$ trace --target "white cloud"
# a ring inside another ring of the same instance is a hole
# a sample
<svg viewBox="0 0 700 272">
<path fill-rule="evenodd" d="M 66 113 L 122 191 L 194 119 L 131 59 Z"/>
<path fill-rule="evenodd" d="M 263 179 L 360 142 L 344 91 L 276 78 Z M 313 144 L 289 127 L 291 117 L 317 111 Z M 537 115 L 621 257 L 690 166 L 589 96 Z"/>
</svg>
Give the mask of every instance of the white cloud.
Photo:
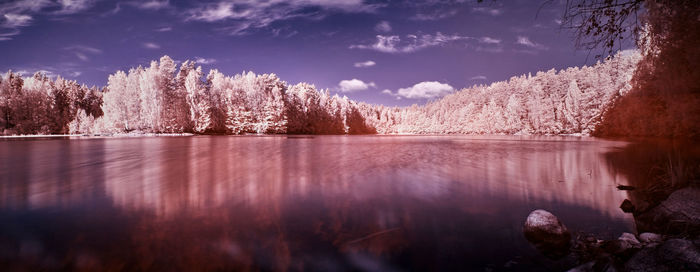
<svg viewBox="0 0 700 272">
<path fill-rule="evenodd" d="M 371 60 L 367 60 L 369 61 L 361 62 L 354 63 L 354 67 L 361 68 L 369 67 L 374 66 L 377 64 L 373 61 Z"/>
<path fill-rule="evenodd" d="M 91 8 L 95 4 L 96 0 L 59 0 L 58 2 L 60 5 L 60 10 L 55 13 L 59 14 L 73 14 Z"/>
<path fill-rule="evenodd" d="M 376 25 L 374 29 L 378 32 L 389 32 L 393 29 L 388 21 L 381 21 Z"/>
<path fill-rule="evenodd" d="M 524 36 L 518 36 L 517 39 L 516 44 L 522 45 L 531 48 L 541 50 L 546 50 L 549 48 L 541 44 L 531 41 L 528 37 Z"/>
<path fill-rule="evenodd" d="M 36 73 L 42 73 L 48 77 L 55 78 L 59 75 L 75 78 L 80 76 L 83 74 L 79 67 L 83 67 L 83 65 L 73 62 L 58 62 L 55 66 L 50 65 L 34 66 L 16 67 L 12 70 L 16 70 L 23 77 L 30 77 Z"/>
<path fill-rule="evenodd" d="M 79 59 L 83 61 L 88 61 L 90 60 L 89 55 L 101 54 L 102 50 L 93 47 L 82 45 L 72 45 L 74 46 L 69 46 L 62 49 L 72 52 L 78 59 Z"/>
<path fill-rule="evenodd" d="M 243 10 L 239 12 L 234 11 L 234 3 L 230 2 L 220 2 L 214 5 L 210 5 L 191 11 L 191 15 L 188 19 L 200 21 L 213 22 L 222 20 L 227 19 L 237 19 L 244 18 L 252 12 L 249 10 Z"/>
<path fill-rule="evenodd" d="M 116 14 L 120 12 L 121 10 L 121 3 L 116 3 L 115 6 L 115 8 L 111 10 L 100 15 L 102 17 L 104 17 Z"/>
<path fill-rule="evenodd" d="M 11 30 L 7 32 L 0 32 L 0 41 L 11 40 L 12 38 L 12 36 L 14 36 L 20 33 L 20 31 L 18 30 Z"/>
<path fill-rule="evenodd" d="M 212 58 L 209 58 L 195 57 L 195 62 L 199 64 L 212 64 L 217 62 L 217 60 Z"/>
<path fill-rule="evenodd" d="M 155 31 L 160 32 L 165 32 L 172 31 L 173 29 L 172 27 L 166 26 L 167 27 L 162 27 L 155 29 Z"/>
<path fill-rule="evenodd" d="M 28 15 L 18 14 L 13 14 L 9 13 L 3 15 L 4 19 L 3 24 L 2 22 L 2 27 L 9 28 L 13 28 L 25 26 L 29 25 L 32 19 L 32 17 Z"/>
<path fill-rule="evenodd" d="M 88 46 L 82 45 L 72 45 L 74 46 L 70 46 L 63 48 L 66 50 L 77 51 L 89 53 L 94 54 L 100 54 L 103 52 L 100 49 Z"/>
<path fill-rule="evenodd" d="M 77 57 L 83 61 L 88 61 L 89 59 L 86 55 L 80 52 L 75 52 L 76 57 Z"/>
<path fill-rule="evenodd" d="M 438 10 L 431 13 L 421 13 L 417 14 L 414 16 L 409 18 L 409 19 L 419 21 L 434 21 L 443 19 L 451 17 L 456 15 L 458 10 L 454 9 L 450 9 L 452 10 Z"/>
<path fill-rule="evenodd" d="M 42 13 L 52 15 L 63 15 L 74 14 L 91 8 L 97 0 L 16 0 L 14 1 L 0 1 L 0 41 L 11 40 L 13 36 L 20 34 L 19 28 L 29 26 L 35 17 Z"/>
<path fill-rule="evenodd" d="M 387 53 L 411 53 L 425 48 L 444 45 L 455 41 L 471 39 L 471 37 L 455 35 L 446 35 L 438 32 L 434 35 L 426 34 L 418 36 L 416 35 L 406 35 L 403 41 L 399 36 L 391 36 L 377 35 L 376 37 L 377 41 L 373 44 L 367 45 L 351 45 L 349 49 L 367 49 Z"/>
<path fill-rule="evenodd" d="M 395 95 L 411 99 L 425 99 L 441 97 L 454 92 L 454 88 L 447 84 L 442 83 L 435 81 L 426 81 L 418 83 L 411 87 L 405 88 L 400 88 Z"/>
<path fill-rule="evenodd" d="M 480 43 L 491 44 L 500 44 L 501 42 L 501 40 L 485 36 L 485 37 L 478 38 Z"/>
<path fill-rule="evenodd" d="M 487 80 L 487 77 L 483 75 L 476 75 L 478 76 L 474 76 L 469 79 L 471 80 Z"/>
<path fill-rule="evenodd" d="M 288 27 L 285 27 L 281 28 L 273 28 L 271 31 L 273 37 L 276 37 L 289 38 L 298 34 L 299 32 L 295 30 L 290 30 L 290 28 Z"/>
<path fill-rule="evenodd" d="M 18 72 L 21 76 L 25 77 L 29 77 L 37 73 L 40 73 L 50 78 L 55 79 L 58 75 L 55 73 L 51 71 L 42 69 L 38 69 L 36 70 L 33 71 L 35 72 L 31 72 L 27 70 L 21 70 Z"/>
<path fill-rule="evenodd" d="M 491 15 L 492 16 L 497 16 L 503 13 L 502 10 L 494 8 L 480 7 L 476 7 L 472 9 L 474 12 Z"/>
<path fill-rule="evenodd" d="M 158 44 L 150 42 L 145 42 L 147 43 L 143 43 L 143 47 L 149 49 L 158 49 L 161 47 Z"/>
<path fill-rule="evenodd" d="M 137 8 L 147 10 L 158 10 L 166 8 L 170 7 L 169 6 L 169 0 L 149 0 L 147 1 L 139 1 L 131 2 L 130 4 Z"/>
<path fill-rule="evenodd" d="M 47 7 L 52 6 L 56 6 L 55 2 L 48 0 L 19 0 L 17 1 L 4 1 L 4 3 L 0 4 L 0 14 L 15 13 L 34 13 L 39 11 Z"/>
<path fill-rule="evenodd" d="M 376 87 L 375 83 L 373 82 L 366 83 L 361 80 L 357 79 L 352 79 L 350 80 L 344 80 L 340 81 L 338 85 L 341 92 L 353 92 L 366 90 L 370 88 L 371 87 Z"/>
<path fill-rule="evenodd" d="M 388 89 L 383 89 L 381 93 L 386 94 L 393 95 L 392 91 Z"/>
<path fill-rule="evenodd" d="M 328 11 L 336 11 L 352 13 L 362 13 L 373 12 L 379 7 L 384 6 L 384 4 L 366 4 L 364 0 L 270 0 L 266 1 L 246 0 L 233 1 L 231 0 L 219 0 L 218 2 L 212 3 L 203 3 L 185 12 L 186 20 L 191 21 L 214 22 L 226 22 L 230 25 L 219 29 L 227 32 L 232 35 L 240 35 L 247 34 L 248 30 L 262 28 L 267 26 L 274 22 L 299 17 L 319 19 L 325 17 Z M 315 8 L 319 10 L 312 11 Z"/>
</svg>

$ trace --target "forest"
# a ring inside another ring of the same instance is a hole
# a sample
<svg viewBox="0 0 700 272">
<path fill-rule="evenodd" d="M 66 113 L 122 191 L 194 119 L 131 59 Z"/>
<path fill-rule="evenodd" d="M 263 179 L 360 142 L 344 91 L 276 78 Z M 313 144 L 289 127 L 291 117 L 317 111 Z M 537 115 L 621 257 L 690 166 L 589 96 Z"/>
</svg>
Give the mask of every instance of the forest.
<svg viewBox="0 0 700 272">
<path fill-rule="evenodd" d="M 0 78 L 0 125 L 4 135 L 57 134 L 105 135 L 129 133 L 259 134 L 521 134 L 576 134 L 589 135 L 601 121 L 603 113 L 620 97 L 630 90 L 630 80 L 641 55 L 633 51 L 625 51 L 592 66 L 574 67 L 559 71 L 553 70 L 514 77 L 506 81 L 467 88 L 422 106 L 388 107 L 353 101 L 344 96 L 331 95 L 329 90 L 317 90 L 314 85 L 303 83 L 290 85 L 273 74 L 257 74 L 250 72 L 228 76 L 213 68 L 206 75 L 194 61 L 183 61 L 178 69 L 175 61 L 167 56 L 151 62 L 150 66 L 133 68 L 127 72 L 119 71 L 109 76 L 107 86 L 102 88 L 90 87 L 59 77 L 52 79 L 40 73 L 28 78 L 10 71 Z"/>
</svg>

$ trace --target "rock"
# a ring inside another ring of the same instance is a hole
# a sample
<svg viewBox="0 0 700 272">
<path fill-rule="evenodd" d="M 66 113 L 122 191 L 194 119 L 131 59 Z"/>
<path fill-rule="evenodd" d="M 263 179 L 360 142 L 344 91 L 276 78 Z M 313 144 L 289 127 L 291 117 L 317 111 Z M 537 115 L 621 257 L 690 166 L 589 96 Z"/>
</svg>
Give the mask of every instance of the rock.
<svg viewBox="0 0 700 272">
<path fill-rule="evenodd" d="M 631 258 L 625 265 L 625 270 L 630 271 L 700 271 L 700 252 L 697 247 L 691 241 L 683 239 L 669 239 L 660 246 L 645 248 L 641 250 Z"/>
<path fill-rule="evenodd" d="M 593 268 L 595 264 L 595 262 L 593 261 L 589 261 L 591 262 L 584 263 L 576 267 L 567 270 L 567 272 L 585 272 L 594 271 Z"/>
<path fill-rule="evenodd" d="M 665 234 L 688 234 L 695 235 L 700 234 L 700 189 L 690 187 L 675 191 L 664 201 L 657 206 L 645 212 L 639 214 L 634 217 L 639 231 L 647 231 Z"/>
<path fill-rule="evenodd" d="M 646 271 L 650 272 L 657 271 L 666 271 L 669 269 L 664 266 L 656 259 L 655 252 L 655 248 L 646 248 L 641 250 L 634 255 L 625 263 L 624 271 Z"/>
<path fill-rule="evenodd" d="M 669 262 L 681 264 L 688 267 L 693 267 L 695 272 L 696 271 L 700 270 L 700 251 L 691 241 L 683 239 L 670 239 L 659 247 L 659 254 L 664 260 Z"/>
<path fill-rule="evenodd" d="M 635 211 L 635 207 L 630 200 L 626 199 L 621 203 L 620 208 L 626 213 L 632 213 Z"/>
<path fill-rule="evenodd" d="M 528 241 L 534 245 L 538 250 L 546 256 L 551 258 L 556 259 L 566 256 L 569 252 L 570 243 L 571 239 L 571 235 L 567 228 L 562 224 L 556 216 L 544 210 L 535 210 L 529 214 L 524 225 L 524 235 Z"/>
<path fill-rule="evenodd" d="M 661 243 L 663 241 L 663 237 L 661 235 L 653 233 L 645 232 L 646 233 L 641 233 L 639 236 L 640 241 L 648 245 L 653 245 Z"/>
<path fill-rule="evenodd" d="M 634 204 L 635 210 L 635 212 L 639 213 L 644 212 L 651 208 L 651 203 L 643 199 L 637 199 Z"/>
<path fill-rule="evenodd" d="M 641 248 L 642 245 L 640 241 L 636 238 L 634 234 L 628 233 L 623 233 L 618 239 L 621 243 L 622 247 L 626 249 L 635 248 Z"/>
</svg>

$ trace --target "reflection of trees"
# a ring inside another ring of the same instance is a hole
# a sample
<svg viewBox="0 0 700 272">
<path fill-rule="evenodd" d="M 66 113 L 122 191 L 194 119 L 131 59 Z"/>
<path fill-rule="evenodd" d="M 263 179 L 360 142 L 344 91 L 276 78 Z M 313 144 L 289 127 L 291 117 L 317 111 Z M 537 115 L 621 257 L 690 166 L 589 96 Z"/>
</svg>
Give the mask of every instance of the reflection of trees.
<svg viewBox="0 0 700 272">
<path fill-rule="evenodd" d="M 500 139 L 473 137 L 355 137 L 341 136 L 312 138 L 260 137 L 210 137 L 150 138 L 71 141 L 68 148 L 54 150 L 63 158 L 70 157 L 63 165 L 42 170 L 48 163 L 34 149 L 22 164 L 31 166 L 17 173 L 18 177 L 26 176 L 26 181 L 0 185 L 5 207 L 67 207 L 71 203 L 86 205 L 104 194 L 116 209 L 104 215 L 93 215 L 92 221 L 117 220 L 123 228 L 123 235 L 96 239 L 120 239 L 113 244 L 88 247 L 96 259 L 108 266 L 135 269 L 201 267 L 209 269 L 320 270 L 367 265 L 389 268 L 388 260 L 400 260 L 414 267 L 431 268 L 445 263 L 438 259 L 425 259 L 424 255 L 485 254 L 504 256 L 498 247 L 488 247 L 475 251 L 473 245 L 482 243 L 496 231 L 501 239 L 512 241 L 522 238 L 517 226 L 504 228 L 503 221 L 520 222 L 532 205 L 547 205 L 563 211 L 565 206 L 586 207 L 617 219 L 623 216 L 616 208 L 624 197 L 613 186 L 627 181 L 607 170 L 608 165 L 600 157 L 600 153 L 617 144 L 609 142 L 544 138 L 524 138 L 525 142 L 506 137 Z M 46 185 L 45 178 L 68 171 L 60 186 Z M 90 164 L 87 158 L 102 149 L 98 163 Z M 30 201 L 40 194 L 44 202 Z M 19 193 L 20 198 L 4 198 Z M 32 188 L 42 187 L 41 194 Z"/>
<path fill-rule="evenodd" d="M 512 200 L 527 201 L 533 199 L 592 207 L 615 216 L 618 212 L 610 209 L 623 196 L 609 188 L 624 181 L 617 173 L 636 179 L 639 171 L 623 172 L 627 168 L 613 164 L 614 170 L 608 171 L 609 165 L 597 157 L 613 143 L 579 140 L 546 142 L 548 138 L 534 138 L 526 144 L 506 138 L 486 141 L 480 138 L 442 137 L 426 142 L 428 138 L 398 137 L 325 137 L 320 139 L 272 137 L 241 137 L 223 138 L 195 137 L 191 138 L 166 138 L 91 140 L 66 143 L 61 141 L 36 142 L 33 147 L 15 146 L 29 152 L 15 152 L 9 149 L 2 149 L 22 156 L 4 156 L 3 171 L 10 172 L 4 179 L 12 178 L 13 182 L 3 182 L 4 201 L 25 202 L 35 207 L 66 204 L 80 201 L 84 194 L 95 194 L 95 180 L 101 180 L 104 174 L 106 193 L 116 205 L 129 210 L 150 210 L 161 216 L 178 213 L 185 210 L 205 212 L 210 208 L 238 205 L 250 208 L 280 205 L 301 198 L 329 200 L 341 197 L 357 202 L 403 195 L 430 202 L 459 192 L 467 201 L 488 200 L 484 195 L 498 195 Z M 625 159 L 644 158 L 635 153 L 620 155 Z M 96 153 L 105 157 L 95 159 Z"/>
<path fill-rule="evenodd" d="M 0 149 L 0 207 L 33 208 L 41 208 L 61 206 L 66 207 L 81 204 L 87 200 L 95 199 L 101 195 L 101 182 L 104 177 L 103 160 L 105 152 L 102 139 L 81 141 L 27 141 L 5 142 Z"/>
<path fill-rule="evenodd" d="M 666 198 L 675 190 L 690 185 L 697 185 L 700 174 L 700 148 L 695 142 L 683 140 L 655 139 L 639 141 L 605 154 L 605 158 L 609 165 L 609 170 L 613 173 L 623 176 L 636 189 L 628 192 L 628 197 L 635 206 L 635 220 L 640 232 L 647 231 L 642 227 L 649 224 L 638 220 L 642 219 L 639 215 L 645 211 L 650 209 Z"/>
</svg>

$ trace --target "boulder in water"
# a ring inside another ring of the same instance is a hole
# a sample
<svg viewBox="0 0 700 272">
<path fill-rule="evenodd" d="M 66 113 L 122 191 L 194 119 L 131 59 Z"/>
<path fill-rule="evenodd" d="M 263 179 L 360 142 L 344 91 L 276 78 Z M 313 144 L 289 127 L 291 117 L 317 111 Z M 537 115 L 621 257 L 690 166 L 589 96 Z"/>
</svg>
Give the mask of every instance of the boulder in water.
<svg viewBox="0 0 700 272">
<path fill-rule="evenodd" d="M 529 214 L 524 225 L 524 237 L 537 248 L 540 252 L 549 257 L 555 259 L 565 256 L 569 253 L 571 235 L 567 228 L 562 224 L 558 218 L 549 212 L 544 210 L 535 210 Z"/>
</svg>

